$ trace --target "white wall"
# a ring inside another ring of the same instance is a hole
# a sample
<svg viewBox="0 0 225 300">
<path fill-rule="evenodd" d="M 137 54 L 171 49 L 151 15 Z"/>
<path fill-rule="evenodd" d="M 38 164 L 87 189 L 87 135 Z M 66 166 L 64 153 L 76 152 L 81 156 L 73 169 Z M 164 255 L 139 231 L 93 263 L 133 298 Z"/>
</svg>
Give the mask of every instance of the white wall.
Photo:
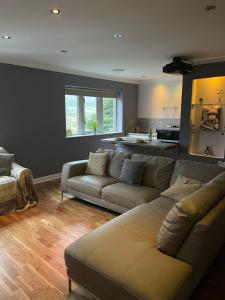
<svg viewBox="0 0 225 300">
<path fill-rule="evenodd" d="M 182 87 L 182 76 L 179 81 L 175 81 L 162 83 L 156 82 L 145 82 L 139 85 L 138 111 L 138 118 L 160 118 L 164 119 L 171 118 L 180 119 L 181 109 Z"/>
</svg>

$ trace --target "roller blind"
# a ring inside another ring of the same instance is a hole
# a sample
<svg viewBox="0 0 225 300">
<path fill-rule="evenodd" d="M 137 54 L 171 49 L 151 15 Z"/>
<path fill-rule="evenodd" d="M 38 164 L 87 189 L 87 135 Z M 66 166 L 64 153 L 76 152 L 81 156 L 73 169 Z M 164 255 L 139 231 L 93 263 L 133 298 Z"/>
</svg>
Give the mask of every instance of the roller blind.
<svg viewBox="0 0 225 300">
<path fill-rule="evenodd" d="M 65 93 L 68 95 L 89 96 L 98 97 L 119 98 L 118 97 L 120 93 L 118 91 L 100 90 L 94 89 L 78 88 L 70 87 L 66 87 L 65 89 Z"/>
</svg>

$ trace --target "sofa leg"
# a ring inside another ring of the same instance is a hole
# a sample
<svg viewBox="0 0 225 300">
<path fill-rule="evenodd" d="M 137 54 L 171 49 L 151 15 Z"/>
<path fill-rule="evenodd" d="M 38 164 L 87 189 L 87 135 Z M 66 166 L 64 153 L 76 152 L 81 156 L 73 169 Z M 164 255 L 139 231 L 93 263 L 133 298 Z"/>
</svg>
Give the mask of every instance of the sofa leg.
<svg viewBox="0 0 225 300">
<path fill-rule="evenodd" d="M 61 202 L 63 199 L 64 194 L 62 190 L 61 195 Z"/>
<path fill-rule="evenodd" d="M 68 278 L 68 288 L 70 294 L 72 291 L 72 282 L 70 278 Z"/>
</svg>

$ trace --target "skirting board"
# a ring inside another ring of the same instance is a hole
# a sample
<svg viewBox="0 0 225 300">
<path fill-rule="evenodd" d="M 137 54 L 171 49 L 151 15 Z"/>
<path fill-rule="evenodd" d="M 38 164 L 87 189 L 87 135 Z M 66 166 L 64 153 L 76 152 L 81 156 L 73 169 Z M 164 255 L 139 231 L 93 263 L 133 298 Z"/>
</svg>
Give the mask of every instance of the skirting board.
<svg viewBox="0 0 225 300">
<path fill-rule="evenodd" d="M 34 184 L 42 183 L 43 182 L 50 181 L 52 180 L 61 178 L 61 173 L 56 173 L 58 174 L 54 174 L 42 177 L 36 178 L 32 181 L 34 181 Z"/>
</svg>

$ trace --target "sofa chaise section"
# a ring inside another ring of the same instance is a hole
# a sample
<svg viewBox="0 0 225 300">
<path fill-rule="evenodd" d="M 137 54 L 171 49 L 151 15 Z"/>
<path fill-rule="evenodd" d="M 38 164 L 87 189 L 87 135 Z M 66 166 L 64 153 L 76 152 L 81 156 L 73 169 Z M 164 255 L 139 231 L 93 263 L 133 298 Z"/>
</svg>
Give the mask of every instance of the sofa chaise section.
<svg viewBox="0 0 225 300">
<path fill-rule="evenodd" d="M 146 300 L 152 300 L 179 299 L 183 292 L 182 287 L 187 284 L 188 280 L 192 271 L 192 267 L 188 264 L 166 255 L 160 252 L 156 247 L 156 238 L 163 219 L 173 205 L 173 200 L 166 201 L 162 196 L 160 198 L 148 204 L 144 204 L 116 218 L 88 234 L 68 247 L 65 251 L 65 260 L 69 277 L 101 299 L 107 300 L 118 299 L 122 300 L 126 299 L 133 300 L 141 299 Z"/>
</svg>

